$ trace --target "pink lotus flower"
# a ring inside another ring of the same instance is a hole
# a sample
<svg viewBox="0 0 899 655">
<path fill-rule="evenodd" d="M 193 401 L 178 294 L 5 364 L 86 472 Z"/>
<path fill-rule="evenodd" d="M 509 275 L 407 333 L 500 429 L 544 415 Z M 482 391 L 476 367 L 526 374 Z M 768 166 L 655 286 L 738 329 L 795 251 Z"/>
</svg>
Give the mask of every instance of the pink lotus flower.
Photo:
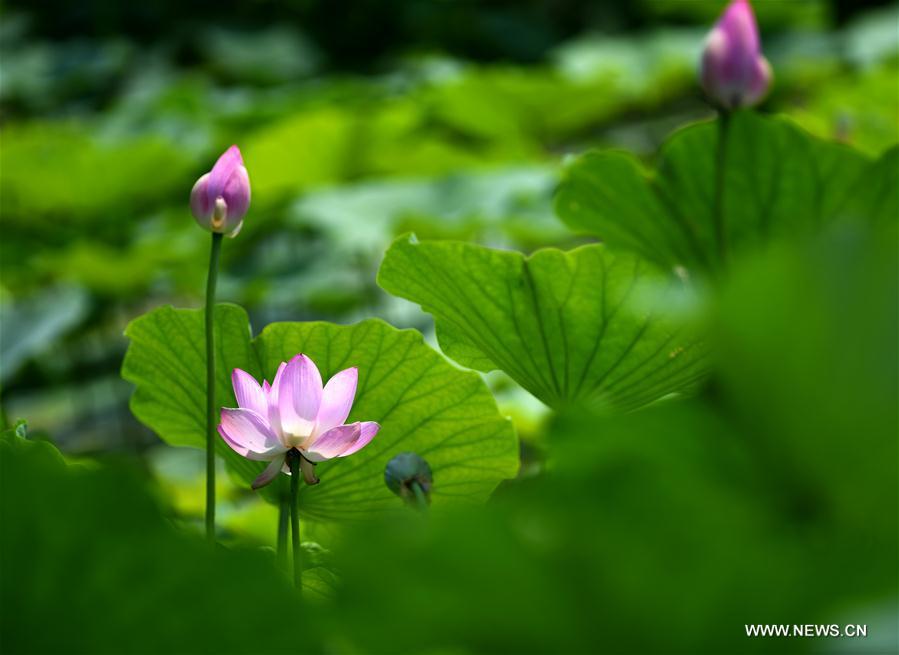
<svg viewBox="0 0 899 655">
<path fill-rule="evenodd" d="M 248 209 L 250 201 L 250 184 L 247 170 L 244 165 L 240 151 L 236 145 L 232 145 L 217 161 L 211 171 L 200 177 L 191 191 L 190 202 L 191 211 L 199 225 L 214 232 L 224 233 L 231 237 L 235 237 L 242 227 L 242 220 Z"/>
<path fill-rule="evenodd" d="M 281 470 L 290 474 L 285 462 L 288 451 L 295 448 L 301 456 L 300 464 L 306 484 L 317 484 L 319 480 L 314 473 L 314 464 L 337 457 L 345 457 L 358 451 L 370 442 L 381 428 L 377 422 L 359 422 L 345 424 L 354 400 L 358 378 L 358 368 L 348 368 L 336 374 L 323 386 L 320 372 L 310 358 L 299 353 L 288 362 L 281 364 L 271 385 L 265 380 L 261 387 L 252 376 L 240 369 L 233 369 L 232 382 L 239 408 L 222 408 L 219 434 L 231 448 L 248 459 L 271 462 L 252 484 L 253 489 L 269 484 Z"/>
<path fill-rule="evenodd" d="M 758 29 L 752 9 L 748 0 L 733 0 L 715 26 L 708 35 L 702 56 L 700 79 L 707 96 L 722 107 L 730 109 L 755 105 L 767 94 L 772 78 L 772 71 L 769 63 L 761 53 Z"/>
</svg>

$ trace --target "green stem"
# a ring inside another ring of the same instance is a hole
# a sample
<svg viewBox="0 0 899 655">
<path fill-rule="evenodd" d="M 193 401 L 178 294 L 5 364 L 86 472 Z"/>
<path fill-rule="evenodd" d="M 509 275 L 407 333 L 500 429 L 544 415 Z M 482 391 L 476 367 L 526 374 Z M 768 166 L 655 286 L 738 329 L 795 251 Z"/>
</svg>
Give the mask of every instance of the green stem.
<svg viewBox="0 0 899 655">
<path fill-rule="evenodd" d="M 289 511 L 290 496 L 283 488 L 279 496 L 279 509 L 277 539 L 277 561 L 279 568 L 286 571 L 287 567 L 287 545 L 289 521 L 290 516 Z"/>
<path fill-rule="evenodd" d="M 416 481 L 412 481 L 411 486 L 415 496 L 416 505 L 418 509 L 425 512 L 428 511 L 429 506 L 426 495 L 421 485 Z"/>
<path fill-rule="evenodd" d="M 725 226 L 724 199 L 725 174 L 729 125 L 731 115 L 729 110 L 723 108 L 719 110 L 718 127 L 718 136 L 715 162 L 714 221 L 715 240 L 718 248 L 719 264 L 723 265 L 726 259 L 728 246 Z"/>
<path fill-rule="evenodd" d="M 213 232 L 207 281 L 205 315 L 206 357 L 207 369 L 207 424 L 206 457 L 207 480 L 206 489 L 206 534 L 209 541 L 214 543 L 215 535 L 215 456 L 214 452 L 216 425 L 215 384 L 215 372 L 214 316 L 215 296 L 219 257 L 223 234 Z"/>
<path fill-rule="evenodd" d="M 300 540 L 299 511 L 299 490 L 301 474 L 300 469 L 300 453 L 293 449 L 288 452 L 287 458 L 291 472 L 290 489 L 290 509 L 293 555 L 293 568 L 295 585 L 298 590 L 302 590 L 302 556 Z"/>
</svg>

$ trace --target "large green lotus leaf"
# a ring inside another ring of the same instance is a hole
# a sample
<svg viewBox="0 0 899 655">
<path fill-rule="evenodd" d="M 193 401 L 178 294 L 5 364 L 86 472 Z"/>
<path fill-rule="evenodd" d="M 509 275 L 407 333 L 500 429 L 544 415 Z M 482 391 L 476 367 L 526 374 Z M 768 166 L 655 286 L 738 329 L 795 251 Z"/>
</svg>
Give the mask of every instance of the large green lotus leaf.
<svg viewBox="0 0 899 655">
<path fill-rule="evenodd" d="M 713 271 L 721 268 L 733 252 L 754 248 L 776 239 L 807 235 L 838 218 L 858 216 L 859 196 L 876 193 L 866 185 L 867 174 L 875 167 L 864 155 L 841 144 L 817 139 L 787 120 L 762 116 L 748 111 L 733 114 L 727 124 L 721 202 L 716 202 L 716 178 L 720 125 L 714 122 L 697 123 L 675 132 L 662 148 L 655 172 L 648 172 L 632 155 L 614 151 L 589 152 L 576 160 L 566 171 L 556 199 L 556 212 L 570 227 L 599 237 L 611 245 L 630 249 L 666 267 L 682 266 L 695 271 Z"/>
<path fill-rule="evenodd" d="M 132 321 L 124 332 L 131 341 L 123 363 L 122 377 L 136 386 L 129 404 L 133 415 L 171 445 L 206 448 L 206 363 L 204 321 L 203 311 L 163 306 Z M 230 379 L 232 368 L 241 368 L 258 378 L 261 371 L 257 357 L 252 347 L 247 315 L 239 306 L 222 303 L 216 307 L 215 333 L 216 355 L 216 407 L 237 407 Z M 239 456 L 216 435 L 216 449 L 240 478 L 250 481 L 258 475 L 262 466 Z"/>
<path fill-rule="evenodd" d="M 400 501 L 384 486 L 383 473 L 388 460 L 401 451 L 415 451 L 428 460 L 434 473 L 433 503 L 484 501 L 500 481 L 516 475 L 518 463 L 517 441 L 511 423 L 500 415 L 492 395 L 477 374 L 457 369 L 426 344 L 417 331 L 396 329 L 379 320 L 367 320 L 349 327 L 323 323 L 282 323 L 269 325 L 255 340 L 251 340 L 246 313 L 237 306 L 223 304 L 216 307 L 217 349 L 217 406 L 236 406 L 230 382 L 230 371 L 237 366 L 260 378 L 272 380 L 279 364 L 302 352 L 313 358 L 326 380 L 341 369 L 357 365 L 360 377 L 356 400 L 349 420 L 377 420 L 383 427 L 374 441 L 356 455 L 319 464 L 317 472 L 323 483 L 314 487 L 302 487 L 301 511 L 320 519 L 361 518 L 375 511 L 399 507 Z M 170 444 L 202 447 L 205 443 L 205 358 L 201 311 L 161 307 L 133 321 L 125 333 L 132 339 L 123 367 L 123 377 L 137 385 L 131 403 L 133 413 Z M 249 483 L 264 466 L 239 457 L 219 439 L 216 447 L 240 478 Z"/>
<path fill-rule="evenodd" d="M 359 382 L 354 405 L 348 421 L 373 420 L 381 423 L 381 431 L 371 444 L 352 457 L 324 462 L 316 468 L 322 484 L 303 488 L 301 502 L 307 513 L 320 517 L 362 517 L 374 510 L 396 506 L 397 500 L 384 484 L 383 473 L 388 460 L 401 451 L 415 451 L 428 461 L 434 474 L 433 502 L 485 500 L 501 480 L 516 475 L 518 464 L 517 442 L 511 423 L 500 415 L 492 395 L 478 374 L 457 369 L 424 343 L 421 334 L 413 330 L 398 330 L 379 320 L 370 319 L 349 327 L 325 323 L 275 323 L 265 328 L 255 342 L 267 380 L 273 378 L 279 364 L 302 351 L 315 361 L 325 379 L 350 365 L 359 367 Z"/>
<path fill-rule="evenodd" d="M 555 408 L 579 401 L 617 409 L 632 409 L 674 392 L 689 389 L 703 373 L 704 350 L 699 342 L 661 309 L 679 300 L 683 284 L 660 273 L 655 267 L 632 255 L 609 252 L 603 245 L 592 244 L 567 252 L 544 248 L 531 256 L 458 242 L 419 242 L 409 235 L 398 238 L 387 252 L 377 279 L 386 291 L 415 302 L 435 317 L 439 342 L 447 354 L 464 366 L 485 371 L 500 368 L 543 402 Z"/>
</svg>

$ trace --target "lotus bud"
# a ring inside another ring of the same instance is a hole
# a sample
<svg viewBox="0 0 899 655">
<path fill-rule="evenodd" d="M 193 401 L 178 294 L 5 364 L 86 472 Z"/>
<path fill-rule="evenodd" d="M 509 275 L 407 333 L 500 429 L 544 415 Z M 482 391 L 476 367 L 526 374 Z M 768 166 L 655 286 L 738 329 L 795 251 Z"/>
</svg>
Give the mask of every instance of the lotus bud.
<svg viewBox="0 0 899 655">
<path fill-rule="evenodd" d="M 223 233 L 230 237 L 236 236 L 240 230 L 250 202 L 250 184 L 247 170 L 244 165 L 239 148 L 234 144 L 219 158 L 210 172 L 201 176 L 193 187 L 190 198 L 191 212 L 200 226 L 213 232 Z"/>
<path fill-rule="evenodd" d="M 397 454 L 388 463 L 385 470 L 385 481 L 389 489 L 408 503 L 426 507 L 430 502 L 430 494 L 432 486 L 432 472 L 427 462 L 417 454 L 410 452 Z"/>
<path fill-rule="evenodd" d="M 700 79 L 704 91 L 713 102 L 725 109 L 753 106 L 762 100 L 768 92 L 772 79 L 772 68 L 761 52 L 757 25 L 749 0 L 733 0 L 707 37 L 702 55 Z"/>
</svg>

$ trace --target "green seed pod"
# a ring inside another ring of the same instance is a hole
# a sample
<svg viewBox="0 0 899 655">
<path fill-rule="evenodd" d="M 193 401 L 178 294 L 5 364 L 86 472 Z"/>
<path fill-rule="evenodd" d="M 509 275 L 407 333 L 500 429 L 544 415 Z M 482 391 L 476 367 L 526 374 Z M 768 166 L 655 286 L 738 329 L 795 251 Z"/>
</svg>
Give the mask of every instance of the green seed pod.
<svg viewBox="0 0 899 655">
<path fill-rule="evenodd" d="M 432 487 L 432 472 L 427 462 L 417 454 L 410 452 L 397 454 L 388 463 L 385 470 L 385 481 L 389 489 L 408 503 L 412 504 L 425 505 L 430 503 L 430 494 Z"/>
</svg>

